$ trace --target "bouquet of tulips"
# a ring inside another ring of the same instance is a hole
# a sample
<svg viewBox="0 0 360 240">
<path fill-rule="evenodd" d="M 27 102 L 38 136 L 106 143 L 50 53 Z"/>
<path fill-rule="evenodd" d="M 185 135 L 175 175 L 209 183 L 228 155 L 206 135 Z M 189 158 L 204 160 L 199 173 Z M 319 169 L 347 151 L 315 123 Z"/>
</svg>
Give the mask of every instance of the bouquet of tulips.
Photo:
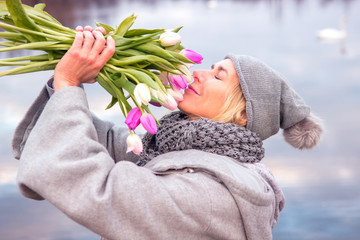
<svg viewBox="0 0 360 240">
<path fill-rule="evenodd" d="M 181 44 L 181 38 L 178 32 L 182 27 L 173 30 L 159 29 L 130 29 L 136 18 L 133 14 L 124 20 L 115 28 L 96 22 L 96 25 L 106 29 L 105 39 L 110 33 L 116 43 L 116 50 L 114 55 L 101 70 L 95 80 L 113 97 L 106 109 L 113 107 L 117 102 L 126 119 L 125 123 L 129 126 L 130 134 L 127 140 L 128 150 L 138 154 L 143 150 L 140 138 L 135 133 L 135 129 L 140 123 L 151 134 L 156 134 L 158 121 L 152 115 L 148 107 L 149 103 L 158 106 L 163 106 L 171 110 L 177 109 L 177 102 L 182 100 L 182 91 L 191 80 L 190 68 L 193 64 L 201 63 L 202 59 L 201 55 L 191 50 L 184 48 Z M 0 76 L 10 75 L 55 69 L 56 65 L 69 48 L 74 40 L 76 31 L 64 26 L 44 10 L 46 4 L 38 4 L 33 7 L 22 4 L 20 0 L 8 0 L 0 2 L 0 27 L 4 30 L 0 32 L 0 37 L 6 41 L 0 41 L 0 52 L 28 49 L 29 50 L 43 50 L 44 54 L 4 59 L 0 59 L 0 66 L 14 66 L 13 68 L 0 72 Z M 135 107 L 130 106 L 129 99 L 133 102 Z"/>
</svg>

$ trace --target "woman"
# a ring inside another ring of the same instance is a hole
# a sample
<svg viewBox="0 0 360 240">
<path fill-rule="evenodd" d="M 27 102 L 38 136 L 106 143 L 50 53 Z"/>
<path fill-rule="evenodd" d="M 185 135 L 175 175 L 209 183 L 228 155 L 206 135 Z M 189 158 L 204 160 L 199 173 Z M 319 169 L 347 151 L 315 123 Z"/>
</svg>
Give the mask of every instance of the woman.
<svg viewBox="0 0 360 240">
<path fill-rule="evenodd" d="M 54 81 L 50 80 L 30 109 L 16 130 L 13 141 L 14 156 L 20 160 L 17 182 L 23 196 L 39 200 L 46 199 L 72 219 L 107 239 L 272 239 L 272 230 L 284 205 L 284 196 L 269 170 L 259 162 L 263 157 L 262 141 L 274 134 L 281 128 L 285 129 L 286 139 L 294 146 L 300 148 L 310 148 L 316 145 L 321 129 L 302 100 L 276 72 L 254 58 L 243 56 L 228 55 L 225 59 L 213 65 L 211 70 L 193 72 L 194 81 L 185 92 L 184 99 L 178 106 L 183 112 L 176 112 L 164 117 L 156 135 L 147 135 L 143 138 L 144 150 L 140 157 L 130 153 L 126 154 L 126 139 L 128 130 L 100 120 L 90 114 L 84 90 L 78 86 L 82 83 L 91 83 L 101 68 L 111 57 L 114 52 L 114 40 L 110 37 L 105 41 L 102 29 L 85 28 L 85 32 L 79 31 L 71 48 L 55 68 Z"/>
</svg>

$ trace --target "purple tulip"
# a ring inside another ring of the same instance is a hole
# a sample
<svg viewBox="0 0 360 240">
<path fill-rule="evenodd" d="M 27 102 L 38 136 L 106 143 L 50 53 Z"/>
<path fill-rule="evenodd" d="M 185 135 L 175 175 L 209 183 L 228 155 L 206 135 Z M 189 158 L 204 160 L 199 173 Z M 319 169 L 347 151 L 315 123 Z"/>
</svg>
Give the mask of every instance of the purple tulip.
<svg viewBox="0 0 360 240">
<path fill-rule="evenodd" d="M 186 89 L 187 87 L 187 82 L 184 76 L 182 75 L 170 74 L 169 77 L 169 79 L 172 85 L 176 87 L 178 90 L 182 89 Z"/>
<path fill-rule="evenodd" d="M 160 103 L 156 102 L 152 102 L 150 101 L 149 103 L 154 106 L 157 107 L 161 107 L 162 105 Z"/>
<path fill-rule="evenodd" d="M 130 130 L 134 130 L 140 123 L 140 119 L 142 114 L 140 109 L 138 107 L 134 107 L 136 108 L 131 109 L 128 114 L 126 118 L 125 122 L 128 126 Z"/>
<path fill-rule="evenodd" d="M 203 58 L 200 54 L 192 50 L 188 49 L 184 49 L 179 53 L 181 54 L 193 62 L 199 64 L 202 62 Z"/>
<path fill-rule="evenodd" d="M 151 134 L 156 134 L 157 132 L 157 126 L 156 122 L 154 118 L 151 114 L 146 113 L 141 116 L 140 121 L 142 125 L 145 129 L 147 131 Z"/>
</svg>

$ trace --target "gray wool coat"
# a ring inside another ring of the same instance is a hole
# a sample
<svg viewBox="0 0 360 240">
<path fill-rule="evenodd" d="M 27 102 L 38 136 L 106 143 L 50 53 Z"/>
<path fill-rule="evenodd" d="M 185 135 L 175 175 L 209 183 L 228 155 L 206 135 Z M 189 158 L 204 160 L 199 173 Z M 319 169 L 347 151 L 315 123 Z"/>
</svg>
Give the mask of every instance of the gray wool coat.
<svg viewBox="0 0 360 240">
<path fill-rule="evenodd" d="M 85 91 L 79 87 L 65 87 L 50 95 L 51 90 L 47 85 L 30 108 L 15 132 L 13 140 L 13 152 L 16 159 L 20 159 L 17 182 L 21 193 L 26 197 L 38 200 L 46 199 L 73 220 L 107 239 L 242 239 L 263 240 L 272 239 L 272 229 L 284 204 L 283 195 L 268 169 L 263 164 L 242 164 L 230 158 L 196 150 L 189 150 L 164 154 L 155 158 L 144 167 L 140 167 L 132 163 L 137 160 L 137 156 L 131 153 L 126 153 L 126 138 L 128 134 L 127 128 L 115 126 L 111 123 L 99 120 L 89 112 Z"/>
</svg>

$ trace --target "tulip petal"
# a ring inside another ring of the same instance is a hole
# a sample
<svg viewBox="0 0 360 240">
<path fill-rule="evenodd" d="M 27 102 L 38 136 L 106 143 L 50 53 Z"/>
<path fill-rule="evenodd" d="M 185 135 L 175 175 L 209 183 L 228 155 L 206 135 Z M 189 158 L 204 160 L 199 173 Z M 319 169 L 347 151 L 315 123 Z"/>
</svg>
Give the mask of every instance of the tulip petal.
<svg viewBox="0 0 360 240">
<path fill-rule="evenodd" d="M 145 114 L 142 115 L 140 119 L 142 125 L 145 129 L 147 131 L 151 134 L 156 134 L 157 132 L 157 125 L 155 120 L 153 116 L 150 114 L 145 113 Z"/>
<path fill-rule="evenodd" d="M 128 114 L 125 121 L 125 124 L 127 124 L 130 130 L 134 130 L 140 123 L 140 118 L 142 114 L 140 109 L 136 107 L 136 108 L 131 109 Z"/>
<path fill-rule="evenodd" d="M 199 64 L 202 62 L 203 58 L 200 54 L 192 50 L 188 49 L 184 49 L 179 53 L 186 57 L 193 62 Z"/>
<path fill-rule="evenodd" d="M 181 42 L 181 36 L 177 33 L 171 31 L 167 31 L 160 35 L 160 42 L 163 47 L 167 47 L 176 45 L 177 43 Z"/>
<path fill-rule="evenodd" d="M 143 147 L 141 139 L 138 135 L 134 134 L 130 134 L 127 138 L 126 140 L 127 146 L 127 153 L 131 151 L 135 154 L 139 154 L 143 151 Z"/>
</svg>

